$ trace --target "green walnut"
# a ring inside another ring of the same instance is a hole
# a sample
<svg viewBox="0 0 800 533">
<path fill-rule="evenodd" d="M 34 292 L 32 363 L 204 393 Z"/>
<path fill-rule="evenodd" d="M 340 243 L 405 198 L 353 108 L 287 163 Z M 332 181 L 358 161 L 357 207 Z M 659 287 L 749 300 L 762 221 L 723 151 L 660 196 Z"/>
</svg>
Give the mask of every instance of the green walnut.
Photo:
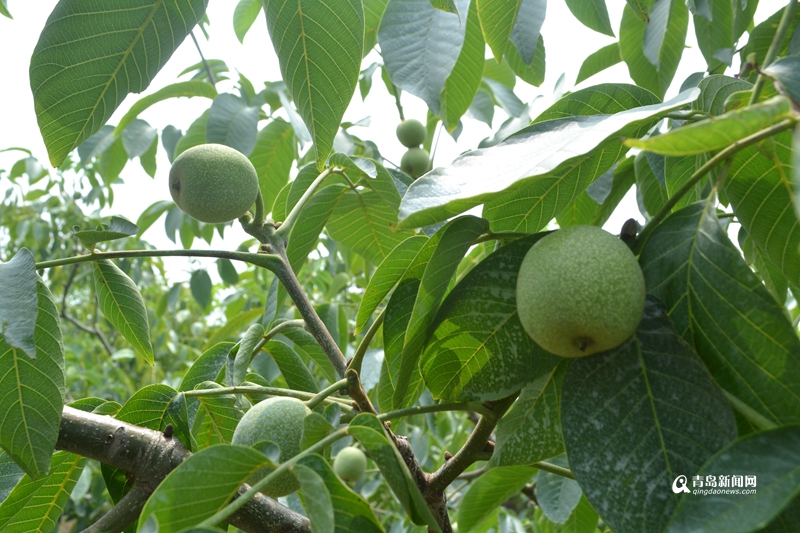
<svg viewBox="0 0 800 533">
<path fill-rule="evenodd" d="M 365 454 L 359 449 L 355 447 L 350 446 L 342 449 L 335 458 L 333 464 L 333 471 L 344 481 L 356 482 L 362 477 L 366 470 L 367 462 Z"/>
<path fill-rule="evenodd" d="M 400 164 L 401 170 L 413 178 L 417 178 L 429 170 L 430 164 L 430 160 L 428 152 L 421 148 L 411 148 L 402 156 Z"/>
<path fill-rule="evenodd" d="M 642 318 L 645 302 L 645 284 L 643 274 L 633 253 L 621 240 L 595 226 L 572 226 L 557 231 L 543 238 L 531 247 L 521 264 L 516 289 L 518 315 L 523 327 L 534 341 L 547 351 L 568 358 L 582 357 L 614 348 L 626 341 L 635 331 Z"/>
<path fill-rule="evenodd" d="M 410 148 L 417 147 L 425 141 L 427 134 L 425 126 L 419 121 L 415 119 L 409 119 L 401 122 L 396 129 L 396 134 L 399 141 L 406 147 Z"/>
<path fill-rule="evenodd" d="M 304 418 L 312 412 L 301 400 L 285 397 L 273 397 L 256 404 L 244 415 L 237 426 L 231 441 L 233 445 L 251 446 L 266 440 L 273 442 L 280 448 L 279 462 L 283 462 L 300 453 Z M 299 483 L 290 472 L 285 472 L 262 489 L 262 493 L 273 498 L 287 495 L 299 489 Z M 248 483 L 252 484 L 264 478 L 273 469 L 266 467 L 258 471 L 249 478 Z"/>
<path fill-rule="evenodd" d="M 173 199 L 180 209 L 197 220 L 208 223 L 218 223 L 231 221 L 245 214 L 255 201 L 258 191 L 258 174 L 249 159 L 238 151 L 227 146 L 216 144 L 204 144 L 187 149 L 176 158 L 171 168 L 169 176 L 169 188 Z"/>
</svg>

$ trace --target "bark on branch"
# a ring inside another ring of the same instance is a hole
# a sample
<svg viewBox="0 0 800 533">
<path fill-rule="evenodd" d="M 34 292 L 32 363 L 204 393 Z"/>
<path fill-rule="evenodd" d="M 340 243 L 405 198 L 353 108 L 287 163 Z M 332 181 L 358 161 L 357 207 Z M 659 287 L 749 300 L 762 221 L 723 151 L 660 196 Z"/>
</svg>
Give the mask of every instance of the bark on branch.
<svg viewBox="0 0 800 533">
<path fill-rule="evenodd" d="M 110 417 L 89 413 L 65 406 L 63 412 L 59 435 L 56 448 L 93 459 L 128 472 L 134 480 L 134 487 L 110 512 L 87 530 L 96 533 L 122 530 L 136 520 L 150 495 L 165 477 L 191 454 L 169 430 L 163 433 L 129 424 Z M 259 494 L 230 517 L 228 523 L 248 533 L 311 533 L 310 523 L 306 518 L 269 498 Z M 250 487 L 244 485 L 239 490 L 239 495 Z"/>
</svg>

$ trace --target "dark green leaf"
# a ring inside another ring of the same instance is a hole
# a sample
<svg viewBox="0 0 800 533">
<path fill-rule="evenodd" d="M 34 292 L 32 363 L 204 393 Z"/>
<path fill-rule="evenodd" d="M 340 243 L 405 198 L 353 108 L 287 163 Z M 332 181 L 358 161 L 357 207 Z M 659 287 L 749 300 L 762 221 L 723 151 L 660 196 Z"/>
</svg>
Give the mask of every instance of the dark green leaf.
<svg viewBox="0 0 800 533">
<path fill-rule="evenodd" d="M 740 55 L 743 64 L 747 62 L 750 55 L 755 53 L 755 60 L 757 65 L 763 65 L 765 58 L 773 40 L 786 7 L 780 7 L 777 11 L 755 27 L 750 33 L 747 44 L 741 50 Z M 789 23 L 788 30 L 789 34 L 794 31 L 800 21 L 800 10 L 795 10 L 794 17 Z M 788 48 L 788 39 L 783 44 L 776 52 L 778 56 L 785 56 Z"/>
<path fill-rule="evenodd" d="M 269 32 L 279 60 L 282 76 L 313 139 L 317 158 L 317 167 L 321 169 L 330 152 L 343 115 L 354 93 L 359 75 L 364 43 L 364 13 L 360 0 L 343 0 L 334 4 L 312 0 L 303 0 L 292 2 L 285 0 L 265 0 L 264 5 Z"/>
<path fill-rule="evenodd" d="M 540 31 L 545 19 L 546 4 L 546 0 L 520 0 L 509 40 L 515 47 L 520 57 L 527 66 L 531 66 L 536 50 Z"/>
<path fill-rule="evenodd" d="M 486 258 L 465 276 L 446 297 L 431 327 L 432 332 L 419 366 L 427 386 L 435 398 L 454 400 L 490 401 L 504 398 L 541 376 L 549 373 L 561 359 L 545 351 L 533 342 L 522 327 L 517 314 L 516 290 L 517 276 L 521 263 L 531 246 L 546 234 L 539 234 L 512 242 Z"/>
<path fill-rule="evenodd" d="M 645 152 L 641 152 L 636 155 L 634 163 L 637 190 L 648 214 L 653 217 L 668 200 L 667 193 L 665 186 L 656 176 Z M 664 156 L 655 156 L 660 162 L 660 167 L 662 178 L 663 176 Z"/>
<path fill-rule="evenodd" d="M 218 272 L 222 280 L 228 285 L 236 285 L 239 280 L 239 275 L 230 259 L 221 258 L 217 260 Z"/>
<path fill-rule="evenodd" d="M 266 210 L 270 210 L 280 190 L 288 183 L 290 171 L 294 161 L 295 149 L 294 131 L 290 124 L 281 119 L 275 119 L 258 132 L 255 147 L 250 155 L 250 160 L 253 164 L 259 176 L 259 185 Z"/>
<path fill-rule="evenodd" d="M 677 505 L 677 496 L 667 489 L 679 474 L 694 474 L 708 458 L 735 438 L 736 430 L 730 406 L 699 358 L 675 332 L 662 303 L 649 297 L 643 319 L 632 339 L 615 349 L 589 357 L 572 360 L 564 380 L 561 407 L 564 440 L 572 471 L 588 499 L 606 523 L 617 533 L 662 531 Z"/>
<path fill-rule="evenodd" d="M 537 501 L 549 520 L 556 523 L 564 524 L 572 514 L 582 498 L 582 490 L 575 480 L 544 471 L 538 474 L 536 486 Z M 568 469 L 567 457 L 563 455 L 553 459 L 549 462 Z"/>
<path fill-rule="evenodd" d="M 192 272 L 190 279 L 190 289 L 192 295 L 201 308 L 207 308 L 211 301 L 212 282 L 209 275 L 205 269 L 203 269 Z"/>
<path fill-rule="evenodd" d="M 139 0 L 124 11 L 116 11 L 117 3 L 103 0 L 98 3 L 84 4 L 61 0 L 52 11 L 31 58 L 30 75 L 38 122 L 53 166 L 60 166 L 70 151 L 101 128 L 128 94 L 142 92 L 204 14 L 208 0 L 164 1 Z M 65 98 L 64 87 L 70 88 Z M 115 16 L 107 16 L 110 10 Z"/>
<path fill-rule="evenodd" d="M 672 215 L 653 232 L 642 251 L 640 261 L 649 293 L 661 298 L 670 310 L 670 315 L 680 335 L 693 346 L 721 387 L 764 416 L 777 422 L 800 422 L 800 342 L 780 307 L 745 263 L 716 220 L 713 204 L 695 203 Z"/>
<path fill-rule="evenodd" d="M 252 325 L 248 328 L 239 344 L 239 348 L 235 358 L 233 374 L 230 381 L 229 386 L 239 386 L 246 378 L 248 368 L 254 356 L 257 355 L 254 351 L 256 346 L 260 341 L 265 332 L 265 328 L 259 322 Z"/>
<path fill-rule="evenodd" d="M 458 125 L 460 119 L 470 106 L 478 90 L 483 72 L 485 46 L 477 13 L 477 2 L 471 2 L 466 17 L 466 27 L 464 41 L 457 60 L 446 80 L 440 97 L 441 103 L 441 116 L 446 129 L 452 133 Z"/>
<path fill-rule="evenodd" d="M 243 416 L 243 412 L 236 408 L 236 399 L 234 395 L 222 395 L 220 396 L 203 396 L 189 399 L 197 401 L 198 410 L 196 418 L 192 428 L 192 434 L 199 450 L 221 443 L 230 445 L 236 427 Z M 222 386 L 212 381 L 202 383 L 201 388 L 206 389 L 220 388 Z"/>
<path fill-rule="evenodd" d="M 73 231 L 73 234 L 80 240 L 82 245 L 90 251 L 94 251 L 94 245 L 99 242 L 103 242 L 125 238 L 135 235 L 140 231 L 140 228 L 123 217 L 112 216 L 108 225 L 103 224 L 101 227 L 95 230 L 85 230 Z"/>
<path fill-rule="evenodd" d="M 530 466 L 518 466 L 516 467 L 508 467 L 494 468 L 481 476 L 473 482 L 460 504 L 458 510 L 459 533 L 468 533 L 481 524 L 494 510 L 519 492 L 531 479 L 538 471 Z"/>
<path fill-rule="evenodd" d="M 713 0 L 709 0 L 703 3 L 708 12 L 694 14 L 693 21 L 698 45 L 707 63 L 710 72 L 725 64 L 729 65 L 734 52 L 734 42 L 738 37 L 733 35 L 733 6 L 736 2 Z M 757 5 L 757 1 L 751 3 Z"/>
<path fill-rule="evenodd" d="M 712 497 L 689 494 L 684 495 L 672 519 L 668 533 L 686 533 L 698 531 L 723 531 L 731 533 L 748 533 L 758 530 L 771 522 L 800 492 L 800 426 L 788 426 L 743 437 L 720 451 L 705 464 L 697 474 L 705 482 L 698 485 L 693 475 L 692 487 L 716 488 L 723 487 L 743 492 L 748 487 L 756 487 L 752 494 L 735 493 L 731 494 L 717 494 Z"/>
<path fill-rule="evenodd" d="M 150 365 L 154 365 L 154 354 L 150 338 L 149 323 L 144 301 L 136 285 L 122 270 L 109 260 L 101 260 L 93 263 L 95 284 L 101 310 L 106 319 L 118 330 L 133 347 Z"/>
<path fill-rule="evenodd" d="M 202 382 L 215 380 L 225 365 L 228 355 L 235 344 L 228 342 L 221 342 L 208 349 L 196 360 L 193 363 L 184 376 L 178 389 L 180 391 L 185 391 L 192 390 Z"/>
<path fill-rule="evenodd" d="M 58 435 L 65 393 L 64 354 L 57 307 L 50 292 L 43 281 L 34 277 L 38 311 L 35 315 L 35 328 L 32 340 L 35 350 L 35 359 L 10 345 L 0 335 L 0 390 L 5 391 L 0 398 L 0 445 L 19 466 L 31 477 L 39 479 L 47 473 Z"/>
<path fill-rule="evenodd" d="M 7 345 L 21 349 L 31 358 L 35 358 L 36 347 L 34 338 L 37 319 L 37 276 L 35 268 L 35 259 L 31 251 L 26 248 L 21 248 L 11 259 L 5 263 L 0 264 L 0 299 L 3 303 L 0 307 L 0 333 Z"/>
<path fill-rule="evenodd" d="M 270 354 L 278 366 L 289 387 L 296 390 L 311 392 L 319 392 L 318 384 L 306 366 L 294 350 L 284 343 L 276 340 L 271 340 L 265 345 L 264 350 Z"/>
<path fill-rule="evenodd" d="M 692 109 L 705 111 L 714 115 L 721 115 L 725 112 L 724 105 L 728 97 L 732 94 L 736 92 L 748 90 L 752 88 L 752 84 L 743 80 L 721 75 L 712 75 L 702 80 L 698 85 L 701 90 L 700 96 L 692 105 Z"/>
<path fill-rule="evenodd" d="M 8 454 L 0 450 L 0 502 L 4 502 L 10 493 L 22 478 L 24 476 L 24 472 L 17 466 Z"/>
<path fill-rule="evenodd" d="M 306 512 L 311 523 L 312 533 L 334 533 L 334 512 L 330 494 L 321 476 L 313 469 L 300 464 L 295 464 L 292 468 L 292 472 L 300 482 L 300 490 L 305 494 L 312 495 L 308 498 L 304 498 Z"/>
<path fill-rule="evenodd" d="M 784 93 L 794 101 L 796 105 L 800 104 L 800 56 L 790 56 L 778 59 L 763 69 L 763 72 L 776 80 L 780 84 L 783 89 Z"/>
<path fill-rule="evenodd" d="M 587 27 L 605 35 L 614 36 L 613 30 L 611 26 L 605 0 L 566 0 L 566 4 L 574 16 Z"/>
</svg>

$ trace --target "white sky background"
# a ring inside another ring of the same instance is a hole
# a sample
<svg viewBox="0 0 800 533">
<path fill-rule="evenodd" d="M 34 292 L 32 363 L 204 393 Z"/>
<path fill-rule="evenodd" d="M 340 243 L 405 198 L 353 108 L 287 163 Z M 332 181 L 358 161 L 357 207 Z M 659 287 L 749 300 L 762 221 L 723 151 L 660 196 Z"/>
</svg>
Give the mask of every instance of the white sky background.
<svg viewBox="0 0 800 533">
<path fill-rule="evenodd" d="M 0 48 L 3 52 L 0 89 L 0 148 L 27 147 L 47 168 L 48 158 L 36 121 L 28 74 L 30 57 L 49 14 L 57 2 L 53 0 L 9 0 L 8 6 L 15 20 L 0 17 Z M 574 82 L 581 64 L 589 54 L 617 40 L 586 28 L 575 19 L 561 0 L 550 0 L 542 33 L 546 49 L 546 79 L 539 89 L 518 79 L 515 91 L 524 102 L 530 102 L 538 95 L 544 95 L 536 104 L 534 116 L 552 103 L 554 86 L 563 72 L 566 76 L 563 90 L 573 90 L 605 82 L 632 83 L 625 64 L 621 63 L 575 86 Z M 206 41 L 201 32 L 194 30 L 206 58 L 225 60 L 231 70 L 231 80 L 216 84 L 220 93 L 233 90 L 238 70 L 250 79 L 258 92 L 264 81 L 280 80 L 278 62 L 271 43 L 262 11 L 241 45 L 234 34 L 232 20 L 235 1 L 211 1 L 208 8 L 210 41 Z M 388 94 L 376 70 L 371 93 L 363 103 L 357 90 L 343 120 L 354 122 L 371 115 L 371 127 L 353 129 L 354 135 L 374 141 L 388 160 L 398 163 L 405 149 L 396 139 L 394 131 L 399 120 L 393 97 Z M 158 148 L 158 172 L 154 180 L 144 173 L 137 159 L 128 162 L 121 176 L 125 184 L 115 186 L 115 204 L 102 212 L 102 216 L 121 215 L 135 222 L 144 208 L 156 201 L 170 199 L 167 183 L 169 164 L 163 149 Z M 169 123 L 184 131 L 211 103 L 205 98 L 179 98 L 159 103 L 139 115 L 160 131 Z M 476 148 L 479 141 L 491 134 L 490 127 L 464 116 L 464 130 L 457 143 L 447 134 L 441 135 L 436 153 L 435 166 L 444 166 L 464 151 Z M 177 75 L 185 68 L 200 61 L 191 39 L 187 38 L 152 82 L 143 96 L 177 81 Z M 675 95 L 683 81 L 692 73 L 705 70 L 705 62 L 695 42 L 693 28 L 690 24 L 685 52 L 666 99 Z M 207 265 L 210 274 L 216 278 L 216 269 L 209 260 L 182 260 L 167 259 L 172 281 L 187 281 L 193 265 Z M 632 190 L 605 226 L 608 231 L 617 233 L 625 219 L 633 217 L 641 221 Z M 402 103 L 407 118 L 417 118 L 424 123 L 427 109 L 422 100 L 403 92 Z M 145 233 L 144 238 L 159 248 L 181 248 L 166 238 L 162 218 Z M 233 249 L 249 237 L 236 224 L 227 231 L 224 243 L 217 237 L 211 248 Z M 785 0 L 761 0 L 754 20 L 759 23 L 786 4 Z M 607 3 L 612 26 L 617 36 L 624 0 L 611 0 Z M 108 123 L 114 125 L 141 95 L 128 95 Z M 14 162 L 26 154 L 20 152 L 0 152 L 0 168 L 9 170 Z M 497 108 L 494 120 L 495 130 L 507 116 Z M 208 248 L 203 240 L 195 239 L 194 248 Z M 0 185 L 0 194 L 4 194 L 10 183 L 4 180 Z M 372 54 L 364 60 L 364 68 L 378 57 Z M 730 72 L 738 72 L 738 56 Z M 44 186 L 47 180 L 42 180 L 36 187 Z M 746 34 L 739 43 L 746 42 Z"/>
</svg>

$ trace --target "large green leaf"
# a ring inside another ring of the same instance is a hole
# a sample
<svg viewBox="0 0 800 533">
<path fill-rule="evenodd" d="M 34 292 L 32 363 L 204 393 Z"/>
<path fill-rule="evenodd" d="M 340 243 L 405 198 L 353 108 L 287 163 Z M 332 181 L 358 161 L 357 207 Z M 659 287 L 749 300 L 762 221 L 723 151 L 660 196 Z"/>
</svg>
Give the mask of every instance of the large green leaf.
<svg viewBox="0 0 800 533">
<path fill-rule="evenodd" d="M 218 396 L 201 396 L 193 399 L 197 401 L 198 409 L 192 429 L 192 434 L 199 450 L 221 443 L 230 445 L 236 427 L 243 416 L 242 411 L 236 408 L 236 397 L 232 395 L 222 395 Z M 223 387 L 215 382 L 211 381 L 203 384 L 201 388 L 210 389 Z"/>
<path fill-rule="evenodd" d="M 95 283 L 100 306 L 104 316 L 133 346 L 136 352 L 142 356 L 149 364 L 154 365 L 154 355 L 150 338 L 148 317 L 144 301 L 135 284 L 122 270 L 109 260 L 101 260 L 93 263 Z"/>
<path fill-rule="evenodd" d="M 566 0 L 566 4 L 574 16 L 587 27 L 605 35 L 614 36 L 613 30 L 611 26 L 605 0 Z"/>
<path fill-rule="evenodd" d="M 257 125 L 259 117 L 259 108 L 255 106 L 248 106 L 244 100 L 235 94 L 224 93 L 217 96 L 210 107 L 206 127 L 206 142 L 221 144 L 234 148 L 248 157 L 255 147 L 257 134 Z"/>
<path fill-rule="evenodd" d="M 800 286 L 800 224 L 793 208 L 797 194 L 791 178 L 793 157 L 791 132 L 785 132 L 771 138 L 770 149 L 762 151 L 757 147 L 748 147 L 735 155 L 723 186 L 724 193 L 730 201 L 738 219 L 759 248 L 764 252 L 793 285 Z"/>
<path fill-rule="evenodd" d="M 737 2 L 732 2 L 728 0 L 710 0 L 703 3 L 708 12 L 698 12 L 693 15 L 693 23 L 698 45 L 707 63 L 709 72 L 729 62 L 734 53 L 733 46 L 734 42 L 733 29 L 733 5 Z M 751 3 L 757 5 L 757 1 Z"/>
<path fill-rule="evenodd" d="M 536 486 L 537 501 L 548 519 L 556 523 L 563 524 L 567 521 L 582 498 L 581 488 L 575 480 L 551 473 L 543 470 L 538 476 Z M 562 455 L 549 462 L 559 466 L 568 467 L 566 456 Z"/>
<path fill-rule="evenodd" d="M 158 519 L 159 533 L 177 533 L 188 527 L 198 524 L 226 506 L 242 484 L 253 474 L 263 467 L 273 465 L 265 455 L 250 447 L 227 445 L 220 445 L 207 448 L 191 456 L 170 473 L 148 500 L 141 513 L 139 523 L 144 524 L 151 515 Z"/>
<path fill-rule="evenodd" d="M 455 14 L 442 11 L 433 7 L 428 0 L 390 0 L 384 13 L 378 35 L 385 68 L 388 72 L 394 85 L 424 100 L 433 113 L 440 114 L 440 97 L 448 77 L 457 61 L 464 41 L 467 24 Z M 468 13 L 468 0 L 457 0 L 459 13 Z"/>
<path fill-rule="evenodd" d="M 264 349 L 270 354 L 280 370 L 289 387 L 295 390 L 311 392 L 318 392 L 319 388 L 317 383 L 313 376 L 297 353 L 289 345 L 277 340 L 271 340 L 265 345 Z"/>
<path fill-rule="evenodd" d="M 668 489 L 679 474 L 694 475 L 711 455 L 736 438 L 735 422 L 730 407 L 699 358 L 676 333 L 662 303 L 649 296 L 642 321 L 632 339 L 617 348 L 604 353 L 571 361 L 564 380 L 561 407 L 563 434 L 571 469 L 587 498 L 608 526 L 618 533 L 662 532 L 677 504 L 677 496 Z"/>
<path fill-rule="evenodd" d="M 240 0 L 236 6 L 233 16 L 233 21 L 234 31 L 240 43 L 243 43 L 244 38 L 261 11 L 263 3 L 259 0 Z"/>
<path fill-rule="evenodd" d="M 481 524 L 493 511 L 519 492 L 533 477 L 538 472 L 534 468 L 527 466 L 493 468 L 473 482 L 461 501 L 458 510 L 458 524 L 460 533 L 468 533 Z"/>
<path fill-rule="evenodd" d="M 565 188 L 576 193 L 582 191 L 577 182 L 586 187 L 591 181 L 611 167 L 621 154 L 622 148 L 618 140 L 619 136 L 653 124 L 659 117 L 673 109 L 689 104 L 697 97 L 699 90 L 692 89 L 663 104 L 647 105 L 612 114 L 595 114 L 536 123 L 490 148 L 475 150 L 459 157 L 449 167 L 436 169 L 415 181 L 409 188 L 400 206 L 400 227 L 426 226 L 446 219 L 478 205 L 541 182 L 547 184 L 539 194 L 549 200 L 548 213 L 541 213 L 542 225 L 554 216 L 565 194 L 556 194 L 561 183 L 568 175 L 570 185 Z M 602 158 L 605 167 L 597 168 Z M 572 199 L 567 198 L 562 208 Z"/>
<path fill-rule="evenodd" d="M 49 532 L 54 530 L 65 505 L 87 462 L 86 458 L 67 452 L 60 451 L 48 457 L 49 475 L 32 479 L 27 473 L 0 505 L 0 529 L 5 533 Z"/>
<path fill-rule="evenodd" d="M 36 358 L 32 358 L 21 350 L 13 347 L 0 336 L 0 388 L 3 392 L 0 398 L 0 445 L 16 463 L 32 478 L 39 479 L 48 472 L 58 435 L 65 392 L 64 353 L 57 307 L 51 294 L 40 277 L 35 281 L 38 300 L 38 308 L 33 339 Z"/>
<path fill-rule="evenodd" d="M 20 349 L 31 357 L 35 357 L 35 332 L 38 308 L 36 296 L 37 288 L 37 276 L 35 268 L 35 259 L 32 252 L 26 248 L 22 248 L 8 261 L 0 264 L 0 298 L 4 304 L 0 308 L 0 333 L 4 342 L 9 345 Z"/>
<path fill-rule="evenodd" d="M 408 230 L 397 231 L 397 209 L 385 201 L 378 193 L 368 190 L 348 190 L 341 195 L 327 222 L 326 227 L 330 237 L 357 253 L 373 264 L 380 264 L 396 246 L 409 237 L 413 236 L 413 232 Z"/>
<path fill-rule="evenodd" d="M 800 341 L 781 308 L 746 264 L 717 221 L 713 204 L 709 202 L 693 204 L 667 218 L 652 234 L 642 251 L 640 259 L 648 291 L 664 301 L 679 334 L 693 346 L 721 387 L 769 419 L 783 423 L 800 422 Z"/>
<path fill-rule="evenodd" d="M 497 62 L 501 61 L 513 28 L 516 15 L 522 0 L 476 0 L 480 20 L 485 42 L 489 45 Z"/>
<path fill-rule="evenodd" d="M 492 466 L 526 465 L 555 457 L 564 452 L 560 414 L 560 390 L 567 364 L 565 360 L 553 372 L 538 379 L 523 388 L 519 397 L 509 412 L 499 421 L 496 432 L 497 440 L 490 462 Z"/>
<path fill-rule="evenodd" d="M 688 11 L 683 0 L 660 0 L 655 4 L 663 8 L 658 10 L 658 17 L 655 21 L 651 18 L 651 24 L 660 23 L 660 35 L 651 39 L 649 31 L 654 28 L 637 16 L 629 5 L 624 8 L 620 31 L 620 53 L 623 60 L 627 64 L 631 78 L 640 86 L 648 89 L 658 96 L 663 97 L 670 85 L 677 69 L 684 48 L 689 18 Z M 651 15 L 656 12 L 655 7 Z"/>
<path fill-rule="evenodd" d="M 748 90 L 752 88 L 752 84 L 746 81 L 736 78 L 720 75 L 712 75 L 701 80 L 697 87 L 701 89 L 700 97 L 692 104 L 692 109 L 705 111 L 715 116 L 724 114 L 724 105 L 728 97 L 735 92 L 744 91 Z"/>
<path fill-rule="evenodd" d="M 427 239 L 423 234 L 409 238 L 398 244 L 378 266 L 369 281 L 359 306 L 356 321 L 356 333 L 360 332 L 365 326 L 379 304 L 403 276 L 417 254 Z"/>
<path fill-rule="evenodd" d="M 404 275 L 387 306 L 384 327 L 384 342 L 389 381 L 381 379 L 384 385 L 390 384 L 392 392 L 390 405 L 394 408 L 401 408 L 416 399 L 415 386 L 419 381 L 419 360 L 431 327 L 446 290 L 460 262 L 477 237 L 488 229 L 487 221 L 474 217 L 466 216 L 455 219 L 443 227 L 426 242 Z M 390 407 L 384 402 L 382 406 L 385 410 Z"/>
<path fill-rule="evenodd" d="M 676 156 L 692 155 L 721 149 L 731 145 L 735 142 L 771 126 L 790 116 L 792 112 L 791 100 L 783 96 L 776 96 L 770 100 L 740 109 L 734 110 L 717 117 L 711 118 L 677 128 L 663 135 L 654 136 L 644 140 L 630 139 L 625 140 L 626 146 L 638 148 L 655 153 Z"/>
<path fill-rule="evenodd" d="M 527 66 L 531 65 L 536 52 L 539 40 L 540 31 L 545 19 L 546 9 L 546 0 L 520 0 L 509 39 L 523 63 Z"/>
<path fill-rule="evenodd" d="M 201 97 L 208 98 L 213 100 L 217 95 L 216 87 L 205 81 L 192 80 L 192 81 L 174 83 L 163 88 L 135 102 L 124 116 L 120 120 L 114 131 L 115 134 L 119 134 L 144 111 L 156 103 L 172 98 L 181 97 Z"/>
<path fill-rule="evenodd" d="M 365 25 L 364 46 L 363 55 L 366 56 L 374 47 L 377 42 L 377 34 L 388 0 L 362 0 L 364 13 Z"/>
<path fill-rule="evenodd" d="M 31 58 L 30 79 L 38 123 L 53 167 L 61 165 L 68 153 L 102 127 L 128 94 L 143 92 L 205 12 L 207 0 L 133 0 L 121 11 L 115 1 L 105 0 L 89 3 L 60 0 L 50 15 Z"/>
<path fill-rule="evenodd" d="M 441 106 L 440 114 L 447 130 L 452 132 L 457 128 L 460 119 L 470 106 L 479 88 L 484 69 L 484 60 L 485 46 L 477 13 L 477 2 L 470 2 L 469 10 L 466 16 L 466 27 L 464 41 L 457 60 L 446 80 L 444 87 L 440 96 Z"/>
<path fill-rule="evenodd" d="M 511 243 L 486 258 L 466 275 L 449 293 L 439 309 L 420 366 L 425 383 L 435 398 L 458 400 L 491 401 L 507 397 L 528 383 L 551 371 L 561 359 L 547 352 L 532 341 L 521 325 L 517 313 L 516 288 L 518 272 L 523 259 L 532 245 L 546 234 L 538 234 Z"/>
<path fill-rule="evenodd" d="M 688 494 L 683 497 L 672 519 L 668 533 L 692 533 L 698 531 L 724 531 L 730 533 L 751 533 L 769 524 L 800 492 L 800 426 L 794 425 L 749 435 L 738 440 L 722 450 L 709 460 L 698 473 L 700 484 L 693 479 L 692 488 L 703 487 L 707 489 L 726 488 L 737 492 L 717 494 L 713 497 Z M 748 487 L 755 487 L 751 494 L 744 494 Z"/>
<path fill-rule="evenodd" d="M 282 76 L 312 137 L 316 149 L 317 167 L 321 169 L 330 153 L 342 117 L 354 93 L 359 75 L 364 41 L 364 14 L 360 0 L 341 0 L 334 2 L 315 0 L 263 0 L 268 29 L 279 60 Z"/>
<path fill-rule="evenodd" d="M 611 169 L 596 179 L 584 192 L 579 195 L 563 210 L 556 216 L 560 227 L 566 227 L 570 225 L 587 224 L 603 226 L 635 182 L 634 157 L 628 157 L 620 161 Z"/>
<path fill-rule="evenodd" d="M 755 54 L 755 61 L 757 65 L 763 65 L 767 53 L 773 41 L 774 37 L 787 6 L 780 8 L 765 20 L 756 26 L 750 33 L 747 44 L 741 49 L 740 54 L 742 63 L 749 61 L 748 57 L 752 54 Z M 794 18 L 789 21 L 787 35 L 791 35 L 794 31 L 800 21 L 800 10 L 795 9 Z M 780 56 L 786 55 L 789 44 L 789 39 L 785 39 L 784 42 L 776 52 Z"/>
<path fill-rule="evenodd" d="M 287 249 L 287 254 L 291 265 L 294 271 L 298 272 L 312 250 L 316 247 L 319 236 L 336 204 L 346 189 L 345 185 L 333 184 L 324 187 L 317 191 L 311 199 L 303 208 L 301 216 L 292 228 Z"/>
<path fill-rule="evenodd" d="M 280 190 L 288 183 L 291 168 L 294 161 L 295 151 L 294 131 L 289 123 L 281 119 L 274 119 L 258 132 L 255 146 L 249 157 L 259 176 L 259 185 L 266 210 L 270 210 Z"/>
<path fill-rule="evenodd" d="M 610 137 L 600 144 L 601 148 L 589 152 L 586 156 L 574 158 L 571 163 L 561 166 L 551 173 L 541 175 L 536 179 L 522 180 L 526 184 L 519 190 L 499 196 L 485 204 L 483 216 L 491 221 L 493 231 L 503 230 L 533 232 L 538 231 L 546 226 L 549 220 L 558 215 L 591 184 L 608 172 L 624 153 L 625 149 L 616 138 Z M 605 84 L 588 88 L 566 96 L 542 113 L 528 130 L 541 127 L 543 134 L 531 138 L 545 139 L 548 135 L 543 132 L 551 129 L 556 132 L 565 124 L 589 116 L 608 116 L 612 113 L 624 113 L 629 109 L 655 104 L 658 100 L 654 95 L 645 89 L 625 84 Z M 643 132 L 651 123 L 646 123 L 636 131 Z M 563 139 L 566 143 L 564 149 L 569 151 L 570 139 Z M 538 156 L 549 162 L 543 152 Z"/>
</svg>

